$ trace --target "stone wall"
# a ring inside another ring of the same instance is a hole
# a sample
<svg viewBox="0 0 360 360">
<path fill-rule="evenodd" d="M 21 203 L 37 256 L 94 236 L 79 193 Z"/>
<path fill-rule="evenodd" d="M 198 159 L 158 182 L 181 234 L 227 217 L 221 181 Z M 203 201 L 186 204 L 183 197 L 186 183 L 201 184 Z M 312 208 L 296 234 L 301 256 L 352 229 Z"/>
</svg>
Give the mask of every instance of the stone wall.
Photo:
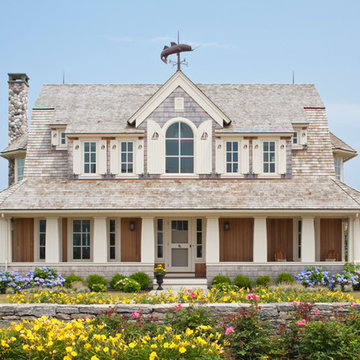
<svg viewBox="0 0 360 360">
<path fill-rule="evenodd" d="M 130 315 L 134 312 L 140 313 L 145 317 L 151 317 L 156 318 L 160 321 L 164 319 L 167 313 L 175 312 L 174 304 L 169 304 L 147 305 L 143 304 L 135 305 L 124 304 L 116 305 L 68 305 L 46 304 L 0 304 L 0 326 L 6 326 L 13 321 L 34 320 L 43 316 L 50 316 L 62 320 L 68 321 L 74 319 L 80 319 L 93 318 L 105 311 L 113 309 L 118 313 L 124 315 Z M 274 325 L 281 324 L 292 318 L 294 309 L 291 303 L 276 303 L 272 304 L 264 304 L 260 305 L 260 316 L 262 320 L 268 320 L 273 321 Z M 208 310 L 216 318 L 223 318 L 227 316 L 236 314 L 242 309 L 249 308 L 250 304 L 234 304 L 217 304 L 197 305 Z M 351 304 L 347 303 L 316 303 L 312 311 L 318 311 L 317 317 L 333 317 L 335 312 L 339 312 L 346 313 L 350 312 Z M 356 304 L 354 308 L 360 311 L 360 304 Z M 185 309 L 190 304 L 182 304 Z"/>
</svg>

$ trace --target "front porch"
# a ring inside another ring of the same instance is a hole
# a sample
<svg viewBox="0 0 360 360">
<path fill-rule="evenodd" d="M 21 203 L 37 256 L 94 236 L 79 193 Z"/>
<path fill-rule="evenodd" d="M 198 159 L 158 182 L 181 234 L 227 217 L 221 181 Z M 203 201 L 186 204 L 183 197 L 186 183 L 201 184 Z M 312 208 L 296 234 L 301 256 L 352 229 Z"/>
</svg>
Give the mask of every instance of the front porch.
<svg viewBox="0 0 360 360">
<path fill-rule="evenodd" d="M 359 217 L 352 215 L 331 216 L 331 214 L 280 216 L 275 214 L 243 216 L 210 216 L 206 214 L 199 216 L 190 213 L 180 216 L 143 216 L 139 217 L 109 216 L 86 216 L 82 214 L 71 216 L 45 216 L 29 217 L 28 215 L 4 216 L 0 218 L 0 265 L 5 269 L 11 269 L 23 273 L 36 266 L 49 266 L 57 268 L 64 276 L 75 273 L 85 277 L 92 273 L 102 274 L 109 279 L 116 273 L 127 275 L 140 271 L 147 272 L 151 277 L 154 263 L 163 263 L 168 271 L 167 278 L 206 279 L 209 284 L 213 277 L 219 274 L 225 274 L 232 277 L 240 273 L 253 278 L 262 275 L 276 276 L 280 272 L 298 273 L 308 265 L 321 265 L 330 271 L 340 271 L 345 261 L 360 262 L 360 224 Z"/>
</svg>

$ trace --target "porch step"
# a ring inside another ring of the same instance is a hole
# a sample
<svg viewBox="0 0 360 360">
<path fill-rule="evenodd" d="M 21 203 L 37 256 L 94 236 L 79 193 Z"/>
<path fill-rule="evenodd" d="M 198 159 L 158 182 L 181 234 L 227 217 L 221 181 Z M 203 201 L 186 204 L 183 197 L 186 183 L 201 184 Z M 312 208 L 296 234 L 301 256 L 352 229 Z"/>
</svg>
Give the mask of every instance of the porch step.
<svg viewBox="0 0 360 360">
<path fill-rule="evenodd" d="M 195 272 L 190 272 L 186 273 L 182 272 L 167 272 L 166 277 L 167 278 L 195 278 Z"/>
<path fill-rule="evenodd" d="M 189 289 L 193 290 L 198 289 L 206 290 L 207 288 L 207 279 L 205 278 L 187 278 L 183 277 L 179 278 L 169 278 L 166 276 L 162 285 L 163 290 L 167 290 L 171 289 L 172 290 Z M 156 279 L 154 279 L 153 284 L 153 289 L 157 289 L 158 286 L 156 282 Z"/>
</svg>

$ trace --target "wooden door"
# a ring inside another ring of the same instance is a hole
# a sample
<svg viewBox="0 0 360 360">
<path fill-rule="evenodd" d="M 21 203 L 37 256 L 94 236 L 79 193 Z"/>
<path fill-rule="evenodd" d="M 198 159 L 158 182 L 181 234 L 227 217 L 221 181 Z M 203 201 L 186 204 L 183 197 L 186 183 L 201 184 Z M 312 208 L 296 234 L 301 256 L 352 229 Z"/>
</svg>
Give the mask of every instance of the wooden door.
<svg viewBox="0 0 360 360">
<path fill-rule="evenodd" d="M 122 218 L 121 221 L 121 262 L 141 262 L 141 219 L 137 218 Z M 132 226 L 135 229 L 131 230 Z"/>
<path fill-rule="evenodd" d="M 268 261 L 276 261 L 275 254 L 281 252 L 284 257 L 285 261 L 293 261 L 293 219 L 267 219 L 267 257 Z"/>
<path fill-rule="evenodd" d="M 327 259 L 334 259 L 337 261 L 341 261 L 342 257 L 341 245 L 342 243 L 342 219 L 320 219 L 320 261 L 324 261 Z"/>
<path fill-rule="evenodd" d="M 12 253 L 12 262 L 34 262 L 34 218 L 17 218 L 13 220 Z"/>
<path fill-rule="evenodd" d="M 220 261 L 244 261 L 249 262 L 253 261 L 253 227 L 254 222 L 252 218 L 241 218 L 237 219 L 219 219 L 220 245 Z"/>
</svg>

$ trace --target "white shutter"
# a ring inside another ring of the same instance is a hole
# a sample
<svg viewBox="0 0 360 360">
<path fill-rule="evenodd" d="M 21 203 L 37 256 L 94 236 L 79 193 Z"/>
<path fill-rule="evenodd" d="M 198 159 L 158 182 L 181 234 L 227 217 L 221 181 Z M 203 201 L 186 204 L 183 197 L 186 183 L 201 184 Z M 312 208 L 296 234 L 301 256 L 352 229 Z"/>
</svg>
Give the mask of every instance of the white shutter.
<svg viewBox="0 0 360 360">
<path fill-rule="evenodd" d="M 246 174 L 249 173 L 249 140 L 241 140 L 240 145 L 241 167 L 241 172 L 242 174 Z"/>
<path fill-rule="evenodd" d="M 81 153 L 82 155 L 81 147 L 81 143 L 79 140 L 75 140 L 74 142 L 73 140 L 73 173 L 77 175 L 81 174 L 82 173 L 82 169 L 81 168 L 82 164 Z"/>
<path fill-rule="evenodd" d="M 98 146 L 99 144 L 98 155 L 97 163 L 98 173 L 101 174 L 106 174 L 107 172 L 107 141 L 105 140 L 100 140 Z"/>
<path fill-rule="evenodd" d="M 207 120 L 200 125 L 197 131 L 196 136 L 196 172 L 199 174 L 210 174 L 212 170 L 212 120 Z"/>
<path fill-rule="evenodd" d="M 119 145 L 118 140 L 111 140 L 110 143 L 110 173 L 115 175 L 119 173 L 119 157 L 120 149 Z"/>
<path fill-rule="evenodd" d="M 306 145 L 307 143 L 307 129 L 303 129 L 299 131 L 300 138 L 299 141 L 301 145 Z"/>
<path fill-rule="evenodd" d="M 164 174 L 164 165 L 165 161 L 164 156 L 165 156 L 164 151 L 164 138 L 161 127 L 155 122 L 151 120 L 147 120 L 147 170 L 149 174 Z"/>
<path fill-rule="evenodd" d="M 259 174 L 262 172 L 261 167 L 262 163 L 261 159 L 262 153 L 261 145 L 261 141 L 257 139 L 256 139 L 252 141 L 253 147 L 253 173 L 258 174 Z"/>
<path fill-rule="evenodd" d="M 51 144 L 54 146 L 58 146 L 59 144 L 59 133 L 58 131 L 53 129 L 52 131 L 51 129 Z"/>
<path fill-rule="evenodd" d="M 144 172 L 144 140 L 142 139 L 140 139 L 134 142 L 134 144 L 136 153 L 135 160 L 135 173 L 138 174 L 143 174 Z"/>
<path fill-rule="evenodd" d="M 225 143 L 223 139 L 219 138 L 221 139 L 216 139 L 215 144 L 215 150 L 216 158 L 215 156 L 216 164 L 215 169 L 217 174 L 223 174 L 225 171 L 225 151 L 224 146 L 225 148 Z"/>
<path fill-rule="evenodd" d="M 286 140 L 280 140 L 278 143 L 278 173 L 281 174 L 285 174 L 286 172 Z"/>
</svg>

